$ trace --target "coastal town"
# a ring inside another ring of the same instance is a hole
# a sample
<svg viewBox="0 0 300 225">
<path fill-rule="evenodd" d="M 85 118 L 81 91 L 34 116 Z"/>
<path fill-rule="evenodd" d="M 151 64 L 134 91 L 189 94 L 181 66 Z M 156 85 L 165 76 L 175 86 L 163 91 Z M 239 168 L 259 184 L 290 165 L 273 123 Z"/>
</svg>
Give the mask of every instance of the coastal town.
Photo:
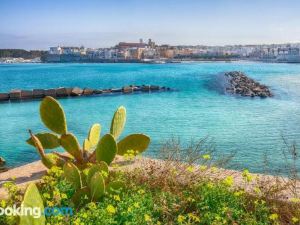
<svg viewBox="0 0 300 225">
<path fill-rule="evenodd" d="M 37 57 L 32 59 L 24 59 L 21 57 L 4 57 L 8 55 L 0 55 L 0 63 L 44 62 L 49 63 L 72 62 L 96 62 L 101 63 L 126 62 L 149 63 L 175 63 L 189 61 L 230 61 L 243 60 L 269 62 L 296 63 L 300 63 L 300 43 L 290 44 L 240 45 L 210 46 L 201 45 L 193 46 L 182 45 L 174 46 L 165 44 L 159 45 L 155 43 L 151 38 L 146 41 L 141 39 L 136 42 L 120 42 L 115 46 L 107 48 L 87 48 L 83 46 L 78 47 L 60 46 L 50 47 L 48 51 L 42 51 L 41 57 Z"/>
</svg>

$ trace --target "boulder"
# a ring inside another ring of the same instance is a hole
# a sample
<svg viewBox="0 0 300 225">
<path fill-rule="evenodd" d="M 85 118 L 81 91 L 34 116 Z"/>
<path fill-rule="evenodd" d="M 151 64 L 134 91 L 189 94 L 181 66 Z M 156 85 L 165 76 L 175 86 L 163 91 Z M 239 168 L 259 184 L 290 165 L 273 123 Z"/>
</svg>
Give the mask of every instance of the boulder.
<svg viewBox="0 0 300 225">
<path fill-rule="evenodd" d="M 44 92 L 45 96 L 57 97 L 56 96 L 56 89 L 46 89 Z"/>
<path fill-rule="evenodd" d="M 120 88 L 114 88 L 110 90 L 112 91 L 110 92 L 115 93 L 122 92 L 122 89 Z"/>
<path fill-rule="evenodd" d="M 150 88 L 152 91 L 156 91 L 160 90 L 160 87 L 159 86 L 151 85 Z"/>
<path fill-rule="evenodd" d="M 33 98 L 43 98 L 45 95 L 45 93 L 44 89 L 33 89 Z"/>
<path fill-rule="evenodd" d="M 68 96 L 67 89 L 63 87 L 61 88 L 56 89 L 56 96 L 59 97 L 67 97 Z"/>
<path fill-rule="evenodd" d="M 102 94 L 103 92 L 103 90 L 97 89 L 95 89 L 94 92 L 94 94 Z"/>
<path fill-rule="evenodd" d="M 10 100 L 20 100 L 21 98 L 21 90 L 11 90 L 9 94 L 10 98 Z"/>
<path fill-rule="evenodd" d="M 130 86 L 126 86 L 122 88 L 123 93 L 132 93 L 134 89 L 134 88 Z"/>
<path fill-rule="evenodd" d="M 76 87 L 74 88 L 73 88 L 70 95 L 73 96 L 78 96 L 82 95 L 83 91 L 81 88 Z"/>
<path fill-rule="evenodd" d="M 33 98 L 33 91 L 31 90 L 21 90 L 21 98 L 24 99 L 29 99 Z"/>
<path fill-rule="evenodd" d="M 6 163 L 5 159 L 2 157 L 0 157 L 0 166 L 4 166 Z"/>
<path fill-rule="evenodd" d="M 94 90 L 89 88 L 85 88 L 83 91 L 83 95 L 92 95 L 94 92 Z"/>
<path fill-rule="evenodd" d="M 0 93 L 0 101 L 5 101 L 9 100 L 9 96 L 10 97 L 8 93 Z"/>
<path fill-rule="evenodd" d="M 150 90 L 150 85 L 144 85 L 141 87 L 141 91 L 145 92 L 149 92 Z"/>
</svg>

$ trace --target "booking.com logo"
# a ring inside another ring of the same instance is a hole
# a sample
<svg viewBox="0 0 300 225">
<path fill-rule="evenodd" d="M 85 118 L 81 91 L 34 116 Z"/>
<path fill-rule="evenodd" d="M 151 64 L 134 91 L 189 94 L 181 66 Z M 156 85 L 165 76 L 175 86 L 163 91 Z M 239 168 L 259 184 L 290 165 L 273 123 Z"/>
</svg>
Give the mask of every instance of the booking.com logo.
<svg viewBox="0 0 300 225">
<path fill-rule="evenodd" d="M 69 215 L 72 216 L 73 214 L 73 209 L 70 207 L 46 207 L 44 208 L 44 212 L 42 212 L 41 208 L 37 207 L 26 207 L 22 205 L 20 206 L 13 205 L 12 207 L 0 208 L 0 216 L 4 215 L 9 216 L 31 216 L 35 218 L 38 218 L 42 216 L 42 215 L 49 216 Z"/>
</svg>

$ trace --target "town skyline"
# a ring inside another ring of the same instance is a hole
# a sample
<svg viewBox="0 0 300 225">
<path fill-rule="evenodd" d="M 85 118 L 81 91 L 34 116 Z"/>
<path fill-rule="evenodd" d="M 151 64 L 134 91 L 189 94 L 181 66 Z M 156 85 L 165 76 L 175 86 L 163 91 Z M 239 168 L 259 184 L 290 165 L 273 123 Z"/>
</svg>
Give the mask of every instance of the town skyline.
<svg viewBox="0 0 300 225">
<path fill-rule="evenodd" d="M 58 1 L 59 0 L 45 1 L 30 0 L 26 1 L 6 0 L 0 0 L 0 48 L 41 49 L 45 50 L 50 46 L 60 45 L 69 46 L 88 46 L 92 48 L 101 47 L 109 47 L 121 40 L 129 42 L 144 37 L 150 37 L 158 41 L 158 44 L 183 45 L 201 45 L 212 46 L 258 44 L 267 44 L 292 43 L 299 42 L 300 31 L 298 27 L 300 2 L 295 0 L 288 0 L 283 2 L 267 0 L 241 1 L 225 0 L 203 1 L 157 0 L 140 2 L 135 0 L 119 1 L 97 1 L 93 0 L 85 1 L 74 0 Z"/>
</svg>

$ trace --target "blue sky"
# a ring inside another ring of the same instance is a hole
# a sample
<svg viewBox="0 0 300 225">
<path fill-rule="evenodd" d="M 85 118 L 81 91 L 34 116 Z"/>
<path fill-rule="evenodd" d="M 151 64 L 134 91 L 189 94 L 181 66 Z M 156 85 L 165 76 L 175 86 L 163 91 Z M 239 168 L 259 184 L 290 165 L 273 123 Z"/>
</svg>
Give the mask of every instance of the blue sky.
<svg viewBox="0 0 300 225">
<path fill-rule="evenodd" d="M 106 47 L 114 45 L 120 41 L 136 41 L 140 38 L 151 38 L 160 44 L 195 44 L 214 45 L 300 42 L 300 0 L 294 0 L 186 0 L 71 0 L 0 0 L 0 48 L 46 49 L 50 46 L 63 45 L 83 45 L 87 47 Z"/>
</svg>

